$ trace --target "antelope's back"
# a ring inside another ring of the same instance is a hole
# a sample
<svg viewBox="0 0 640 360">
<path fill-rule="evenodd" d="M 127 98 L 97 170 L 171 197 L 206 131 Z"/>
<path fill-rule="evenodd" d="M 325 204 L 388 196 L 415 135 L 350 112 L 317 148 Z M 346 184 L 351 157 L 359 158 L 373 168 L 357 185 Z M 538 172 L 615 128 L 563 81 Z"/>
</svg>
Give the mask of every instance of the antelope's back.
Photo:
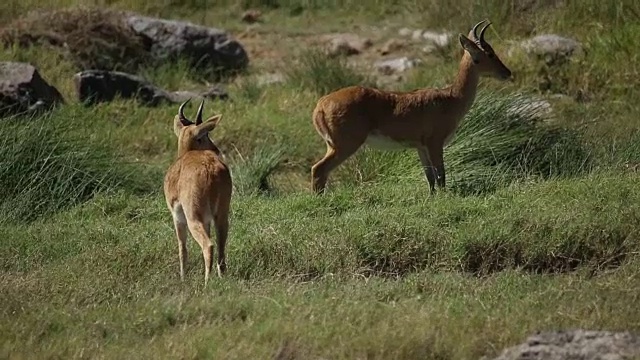
<svg viewBox="0 0 640 360">
<path fill-rule="evenodd" d="M 190 201 L 198 199 L 216 199 L 220 196 L 229 196 L 232 188 L 232 182 L 229 168 L 215 152 L 208 150 L 204 151 L 189 151 L 179 158 L 169 169 L 165 177 L 165 194 L 169 202 L 178 200 L 182 201 Z"/>
</svg>

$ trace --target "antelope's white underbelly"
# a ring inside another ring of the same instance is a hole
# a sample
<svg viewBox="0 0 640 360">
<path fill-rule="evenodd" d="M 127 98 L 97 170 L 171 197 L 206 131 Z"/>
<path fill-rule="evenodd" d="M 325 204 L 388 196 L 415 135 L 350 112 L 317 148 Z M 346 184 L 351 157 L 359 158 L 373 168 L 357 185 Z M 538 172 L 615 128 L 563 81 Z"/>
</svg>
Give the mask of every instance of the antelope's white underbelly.
<svg viewBox="0 0 640 360">
<path fill-rule="evenodd" d="M 408 142 L 397 141 L 387 136 L 376 133 L 372 133 L 368 135 L 365 141 L 366 144 L 374 148 L 384 150 L 400 150 L 409 148 L 414 147 Z"/>
</svg>

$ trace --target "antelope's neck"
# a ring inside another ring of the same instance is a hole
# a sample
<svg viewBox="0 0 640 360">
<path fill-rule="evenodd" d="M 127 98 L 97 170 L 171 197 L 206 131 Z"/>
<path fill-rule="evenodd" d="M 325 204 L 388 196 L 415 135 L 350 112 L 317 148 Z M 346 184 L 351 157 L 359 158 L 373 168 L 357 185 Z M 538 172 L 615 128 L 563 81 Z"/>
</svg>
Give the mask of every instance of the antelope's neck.
<svg viewBox="0 0 640 360">
<path fill-rule="evenodd" d="M 180 158 L 184 155 L 191 150 L 187 147 L 180 146 L 178 149 L 176 157 L 176 159 Z"/>
<path fill-rule="evenodd" d="M 465 50 L 460 63 L 460 64 L 457 76 L 453 84 L 450 88 L 452 97 L 458 101 L 460 105 L 460 109 L 465 113 L 469 110 L 475 99 L 477 88 L 479 81 L 479 74 L 477 68 L 476 68 L 470 55 Z"/>
<path fill-rule="evenodd" d="M 177 154 L 176 158 L 180 158 L 184 156 L 186 154 L 190 152 L 198 151 L 200 152 L 205 151 L 209 151 L 213 152 L 216 156 L 223 156 L 223 154 L 219 148 L 214 144 L 213 146 L 204 148 L 192 147 L 186 147 L 179 148 Z"/>
</svg>

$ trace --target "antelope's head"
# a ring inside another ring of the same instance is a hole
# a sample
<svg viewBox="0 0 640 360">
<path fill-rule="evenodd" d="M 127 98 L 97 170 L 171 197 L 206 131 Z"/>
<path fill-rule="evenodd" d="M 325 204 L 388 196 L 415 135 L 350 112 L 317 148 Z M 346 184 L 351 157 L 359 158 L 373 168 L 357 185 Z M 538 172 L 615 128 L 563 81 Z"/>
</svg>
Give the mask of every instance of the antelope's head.
<svg viewBox="0 0 640 360">
<path fill-rule="evenodd" d="M 479 35 L 477 32 L 479 26 L 488 20 L 483 20 L 475 25 L 467 37 L 459 33 L 459 40 L 463 48 L 470 56 L 479 73 L 489 75 L 502 80 L 510 79 L 512 75 L 511 71 L 504 65 L 488 42 L 484 38 L 485 31 L 492 24 L 489 22 L 481 29 Z"/>
<path fill-rule="evenodd" d="M 204 98 L 197 111 L 195 123 L 189 120 L 184 114 L 184 107 L 191 100 L 188 99 L 179 106 L 178 114 L 174 118 L 174 123 L 173 127 L 175 133 L 178 138 L 178 153 L 181 154 L 187 151 L 198 150 L 210 150 L 219 155 L 220 151 L 208 135 L 217 125 L 221 119 L 222 115 L 214 115 L 203 122 L 202 115 L 204 103 Z"/>
</svg>

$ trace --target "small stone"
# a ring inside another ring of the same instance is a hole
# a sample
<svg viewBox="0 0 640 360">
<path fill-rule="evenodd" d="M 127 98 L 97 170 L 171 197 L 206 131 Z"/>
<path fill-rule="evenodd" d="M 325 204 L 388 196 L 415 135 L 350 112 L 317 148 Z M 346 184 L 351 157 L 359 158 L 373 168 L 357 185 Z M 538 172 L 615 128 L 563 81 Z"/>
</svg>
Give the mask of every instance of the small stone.
<svg viewBox="0 0 640 360">
<path fill-rule="evenodd" d="M 454 35 L 450 33 L 440 33 L 432 31 L 426 31 L 421 35 L 426 41 L 438 47 L 443 48 L 449 46 Z"/>
<path fill-rule="evenodd" d="M 397 39 L 391 39 L 384 43 L 380 49 L 380 54 L 383 55 L 387 55 L 391 53 L 396 52 L 405 48 L 407 45 L 405 41 Z"/>
<path fill-rule="evenodd" d="M 407 28 L 401 28 L 398 32 L 399 36 L 406 37 L 410 36 L 411 35 L 413 31 L 411 29 Z"/>
<path fill-rule="evenodd" d="M 351 34 L 336 34 L 329 37 L 329 43 L 327 52 L 331 56 L 348 56 L 360 54 L 373 45 L 372 41 L 367 38 L 363 38 L 357 35 Z"/>
<path fill-rule="evenodd" d="M 381 74 L 386 75 L 390 75 L 396 73 L 403 72 L 411 68 L 415 67 L 420 61 L 416 59 L 412 60 L 406 57 L 381 61 L 375 63 L 374 66 Z"/>
<path fill-rule="evenodd" d="M 417 41 L 421 40 L 423 37 L 423 30 L 417 29 L 419 30 L 414 30 L 411 35 L 412 40 Z"/>
<path fill-rule="evenodd" d="M 247 10 L 242 14 L 241 21 L 247 23 L 251 24 L 259 21 L 262 14 L 261 11 L 253 9 L 248 9 L 250 10 Z"/>
<path fill-rule="evenodd" d="M 279 73 L 269 73 L 258 76 L 256 80 L 258 85 L 269 85 L 273 84 L 284 83 L 285 82 L 285 78 L 283 74 Z"/>
</svg>

